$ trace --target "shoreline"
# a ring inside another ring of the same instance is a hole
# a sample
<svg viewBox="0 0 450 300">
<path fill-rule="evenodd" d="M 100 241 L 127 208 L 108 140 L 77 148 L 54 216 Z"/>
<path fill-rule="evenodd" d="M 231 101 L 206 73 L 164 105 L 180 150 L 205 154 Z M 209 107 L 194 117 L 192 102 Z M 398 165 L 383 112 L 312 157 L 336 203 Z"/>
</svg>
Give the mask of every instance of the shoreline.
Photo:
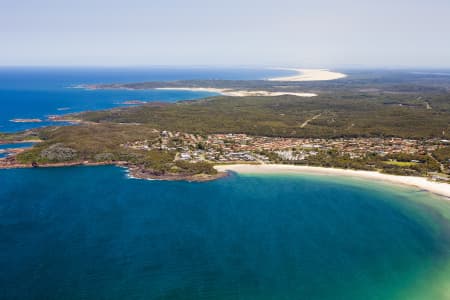
<svg viewBox="0 0 450 300">
<path fill-rule="evenodd" d="M 140 166 L 131 164 L 125 161 L 108 161 L 102 162 L 80 161 L 69 162 L 49 163 L 40 164 L 36 165 L 20 163 L 12 161 L 8 165 L 8 160 L 2 158 L 0 161 L 0 170 L 17 169 L 61 168 L 66 167 L 78 167 L 113 166 L 127 169 L 127 177 L 131 179 L 153 180 L 170 181 L 204 182 L 211 181 L 229 176 L 229 172 L 218 172 L 215 174 L 188 174 L 178 173 L 155 174 L 154 172 L 145 169 Z"/>
<path fill-rule="evenodd" d="M 229 176 L 229 172 L 234 172 L 242 174 L 312 174 L 332 176 L 346 176 L 344 177 L 372 180 L 398 185 L 411 187 L 429 192 L 450 201 L 450 184 L 430 181 L 426 177 L 408 176 L 403 176 L 381 173 L 373 171 L 306 166 L 281 164 L 233 164 L 213 165 L 219 173 L 213 175 L 201 174 L 190 175 L 184 174 L 163 174 L 159 175 L 148 172 L 140 167 L 124 161 L 94 162 L 82 161 L 70 162 L 43 164 L 37 166 L 36 168 L 51 168 L 81 166 L 99 166 L 112 165 L 118 167 L 126 168 L 130 178 L 152 180 L 175 181 L 202 182 L 211 181 Z M 13 163 L 0 165 L 0 169 L 11 169 L 34 168 L 31 164 Z"/>
<path fill-rule="evenodd" d="M 7 145 L 11 144 L 11 145 L 15 144 L 30 143 L 39 143 L 43 141 L 39 139 L 31 139 L 29 140 L 11 140 L 13 141 L 4 140 L 0 141 L 0 145 Z"/>
<path fill-rule="evenodd" d="M 290 76 L 278 77 L 270 78 L 266 80 L 271 81 L 289 81 L 293 82 L 314 81 L 324 81 L 341 79 L 347 77 L 347 75 L 342 73 L 336 72 L 331 71 L 327 69 L 310 69 L 288 68 L 277 69 L 280 70 L 285 70 L 296 71 L 298 74 Z"/>
<path fill-rule="evenodd" d="M 148 89 L 155 90 L 184 91 L 201 92 L 206 92 L 215 93 L 226 96 L 235 97 L 262 96 L 274 96 L 291 95 L 301 97 L 314 97 L 319 95 L 315 93 L 300 92 L 255 90 L 251 90 L 228 88 L 200 87 L 190 87 L 186 86 L 176 87 L 166 87 L 151 87 Z M 262 81 L 283 82 L 293 82 L 316 81 L 325 81 L 341 79 L 347 77 L 347 75 L 343 73 L 331 71 L 327 69 L 313 69 L 291 68 L 271 68 L 278 70 L 288 70 L 297 72 L 297 74 L 291 76 L 273 77 L 274 78 L 261 79 Z M 69 88 L 80 88 L 88 90 L 104 89 L 115 88 L 113 89 L 132 90 L 138 90 L 141 88 L 126 87 L 119 84 L 105 85 L 107 86 L 94 84 L 92 85 L 83 85 L 73 86 Z"/>
<path fill-rule="evenodd" d="M 287 92 L 279 92 L 263 91 L 241 90 L 228 89 L 210 88 L 198 88 L 180 87 L 176 87 L 172 88 L 168 87 L 169 88 L 155 88 L 155 90 L 162 90 L 183 91 L 204 92 L 208 92 L 217 93 L 226 96 L 236 97 L 257 96 L 273 96 L 290 95 L 302 97 L 314 97 L 318 95 L 314 93 Z"/>
<path fill-rule="evenodd" d="M 125 167 L 127 171 L 127 177 L 131 179 L 155 180 L 164 181 L 175 181 L 198 182 L 205 182 L 212 181 L 229 176 L 229 172 L 218 172 L 215 174 L 179 174 L 173 173 L 159 174 L 155 174 L 138 166 L 128 165 L 115 165 L 121 167 Z"/>
<path fill-rule="evenodd" d="M 289 165 L 277 164 L 251 165 L 247 164 L 236 164 L 232 165 L 216 165 L 215 168 L 220 172 L 225 172 L 230 171 L 243 174 L 312 174 L 336 176 L 342 176 L 373 180 L 393 184 L 417 188 L 437 195 L 445 199 L 450 201 L 450 184 L 437 182 L 433 182 L 424 177 L 404 176 L 385 174 L 373 171 L 355 170 L 331 168 L 308 166 Z"/>
</svg>

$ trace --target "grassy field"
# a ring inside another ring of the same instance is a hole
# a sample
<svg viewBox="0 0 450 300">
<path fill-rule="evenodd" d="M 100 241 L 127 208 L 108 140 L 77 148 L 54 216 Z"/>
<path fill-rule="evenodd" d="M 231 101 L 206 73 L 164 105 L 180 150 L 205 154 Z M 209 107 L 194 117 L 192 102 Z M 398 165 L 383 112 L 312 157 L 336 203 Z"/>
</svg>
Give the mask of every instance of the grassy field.
<svg viewBox="0 0 450 300">
<path fill-rule="evenodd" d="M 409 162 L 393 161 L 386 161 L 383 163 L 390 165 L 392 165 L 402 167 L 410 167 L 418 164 L 415 162 Z"/>
</svg>

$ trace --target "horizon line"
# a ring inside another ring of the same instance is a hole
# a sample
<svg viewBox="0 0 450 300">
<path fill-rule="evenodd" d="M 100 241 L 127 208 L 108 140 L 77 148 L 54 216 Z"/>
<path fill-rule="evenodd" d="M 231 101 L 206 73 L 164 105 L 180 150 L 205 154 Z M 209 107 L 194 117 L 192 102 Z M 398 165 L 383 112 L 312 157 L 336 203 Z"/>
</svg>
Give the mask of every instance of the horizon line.
<svg viewBox="0 0 450 300">
<path fill-rule="evenodd" d="M 263 64 L 259 65 L 255 64 L 194 64 L 181 64 L 177 65 L 173 64 L 128 64 L 118 65 L 112 64 L 108 65 L 82 64 L 77 65 L 35 64 L 27 65 L 18 64 L 16 65 L 0 65 L 0 69 L 15 68 L 52 68 L 56 69 L 61 68 L 73 69 L 90 68 L 94 69 L 97 68 L 125 69 L 130 68 L 135 69 L 158 68 L 178 69 L 199 68 L 211 68 L 232 69 L 234 68 L 241 69 L 269 69 L 280 70 L 289 68 L 290 69 L 308 69 L 347 70 L 428 70 L 450 70 L 450 66 L 444 66 L 440 67 L 434 66 L 415 66 L 411 65 L 387 66 L 350 65 L 320 66 L 306 66 L 284 65 L 278 65 L 278 66 Z"/>
</svg>

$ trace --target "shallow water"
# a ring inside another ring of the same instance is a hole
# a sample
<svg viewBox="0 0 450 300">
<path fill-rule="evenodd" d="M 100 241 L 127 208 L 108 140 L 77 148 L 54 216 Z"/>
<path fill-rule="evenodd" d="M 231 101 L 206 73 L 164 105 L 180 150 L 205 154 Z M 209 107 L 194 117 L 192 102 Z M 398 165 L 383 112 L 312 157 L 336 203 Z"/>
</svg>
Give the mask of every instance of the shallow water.
<svg viewBox="0 0 450 300">
<path fill-rule="evenodd" d="M 260 175 L 233 175 L 225 179 L 204 183 L 170 182 L 127 179 L 124 169 L 113 167 L 75 167 L 71 168 L 0 170 L 0 298 L 5 299 L 390 299 L 449 299 L 450 251 L 450 206 L 447 202 L 424 192 L 378 184 L 326 176 Z"/>
<path fill-rule="evenodd" d="M 322 299 L 438 299 L 450 299 L 450 204 L 425 192 L 365 181 L 327 176 L 299 175 L 235 175 L 214 182 L 198 183 L 151 181 L 127 179 L 124 169 L 113 167 L 75 167 L 71 168 L 0 170 L 0 299 Z M 15 118 L 44 118 L 48 115 L 121 106 L 125 100 L 174 101 L 204 97 L 213 94 L 182 91 L 91 91 L 67 88 L 76 84 L 189 79 L 257 79 L 288 75 L 276 70 L 164 69 L 15 69 L 0 69 L 0 131 L 16 131 L 52 123 L 13 123 L 8 120 Z"/>
</svg>

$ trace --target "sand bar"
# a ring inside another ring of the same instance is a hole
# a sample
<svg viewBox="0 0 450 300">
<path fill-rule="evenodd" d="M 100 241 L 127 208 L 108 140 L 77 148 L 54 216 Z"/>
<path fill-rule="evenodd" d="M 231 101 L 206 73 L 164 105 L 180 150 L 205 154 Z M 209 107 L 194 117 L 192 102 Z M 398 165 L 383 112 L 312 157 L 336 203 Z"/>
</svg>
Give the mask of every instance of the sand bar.
<svg viewBox="0 0 450 300">
<path fill-rule="evenodd" d="M 295 69 L 289 68 L 291 69 L 283 69 L 286 70 L 290 70 L 298 72 L 298 74 L 292 76 L 278 77 L 267 79 L 270 81 L 323 81 L 341 79 L 347 77 L 347 75 L 342 73 L 337 72 L 333 72 L 329 70 L 325 69 Z"/>
<path fill-rule="evenodd" d="M 424 177 L 402 176 L 384 174 L 372 171 L 352 170 L 329 168 L 306 166 L 287 165 L 277 164 L 262 164 L 258 165 L 242 164 L 236 164 L 234 165 L 219 165 L 214 167 L 220 172 L 231 171 L 244 174 L 255 174 L 259 173 L 264 174 L 286 174 L 286 173 L 331 175 L 336 176 L 343 176 L 380 181 L 396 184 L 404 185 L 421 189 L 442 196 L 448 200 L 450 200 L 450 184 L 431 181 Z"/>
<path fill-rule="evenodd" d="M 271 96 L 292 95 L 302 97 L 313 97 L 318 95 L 314 93 L 285 92 L 279 92 L 263 91 L 241 90 L 228 89 L 210 88 L 197 88 L 181 87 L 179 88 L 155 88 L 158 90 L 176 90 L 187 91 L 206 92 L 210 92 L 219 94 L 227 96 L 237 97 L 252 96 Z"/>
</svg>

